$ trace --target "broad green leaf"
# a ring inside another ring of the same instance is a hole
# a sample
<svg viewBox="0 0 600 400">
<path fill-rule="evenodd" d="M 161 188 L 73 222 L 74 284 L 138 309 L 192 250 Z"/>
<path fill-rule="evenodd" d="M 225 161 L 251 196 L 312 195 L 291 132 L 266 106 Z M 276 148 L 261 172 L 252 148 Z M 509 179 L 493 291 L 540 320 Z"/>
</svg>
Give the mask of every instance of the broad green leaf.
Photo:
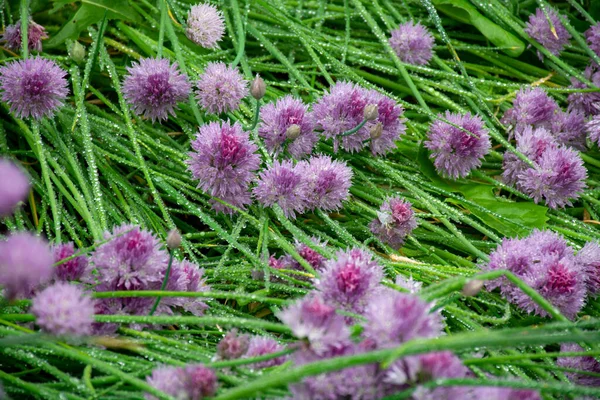
<svg viewBox="0 0 600 400">
<path fill-rule="evenodd" d="M 431 0 L 436 8 L 453 19 L 463 23 L 472 25 L 476 28 L 491 42 L 498 47 L 504 47 L 503 51 L 510 56 L 517 57 L 525 50 L 525 44 L 514 35 L 493 22 L 486 17 L 479 13 L 476 7 L 465 0 Z"/>
<path fill-rule="evenodd" d="M 81 5 L 75 14 L 66 23 L 57 34 L 52 36 L 43 46 L 50 48 L 58 46 L 68 39 L 77 39 L 82 31 L 91 25 L 100 22 L 106 13 L 107 19 L 118 19 L 136 22 L 139 18 L 138 13 L 125 2 L 117 0 L 80 0 Z M 54 2 L 54 11 L 59 9 L 66 4 L 65 0 L 58 0 Z"/>
</svg>

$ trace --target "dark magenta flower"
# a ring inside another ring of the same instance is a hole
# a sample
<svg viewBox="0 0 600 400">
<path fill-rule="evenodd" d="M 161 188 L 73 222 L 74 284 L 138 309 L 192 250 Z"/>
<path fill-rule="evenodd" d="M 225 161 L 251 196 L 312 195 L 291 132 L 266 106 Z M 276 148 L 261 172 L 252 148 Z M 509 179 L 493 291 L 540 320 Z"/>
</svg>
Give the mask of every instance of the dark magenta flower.
<svg viewBox="0 0 600 400">
<path fill-rule="evenodd" d="M 225 29 L 223 14 L 213 5 L 206 3 L 199 3 L 190 8 L 187 19 L 186 36 L 195 43 L 205 48 L 213 48 L 217 47 L 217 43 L 222 39 Z"/>
<path fill-rule="evenodd" d="M 420 65 L 424 65 L 428 63 L 433 56 L 433 47 L 435 39 L 428 29 L 418 22 L 409 21 L 399 25 L 399 27 L 391 32 L 391 38 L 388 40 L 391 46 L 402 61 L 409 64 Z"/>
<path fill-rule="evenodd" d="M 88 260 L 85 255 L 81 255 L 56 265 L 56 276 L 59 281 L 71 281 L 78 280 L 82 277 L 88 266 Z M 55 264 L 67 258 L 72 257 L 75 253 L 74 244 L 70 242 L 62 244 L 53 247 L 54 260 Z"/>
<path fill-rule="evenodd" d="M 214 197 L 219 198 L 239 208 L 243 208 L 251 202 L 249 187 L 251 181 L 255 178 L 254 173 L 260 165 L 260 157 L 255 153 L 258 148 L 249 138 L 248 132 L 243 131 L 239 122 L 232 125 L 227 122 L 212 122 L 206 125 L 201 126 L 195 140 L 191 144 L 194 151 L 188 154 L 191 158 L 187 160 L 188 167 L 194 178 L 199 180 L 198 187 L 205 192 Z M 217 211 L 233 214 L 233 210 L 213 200 L 213 208 Z"/>
<path fill-rule="evenodd" d="M 175 115 L 176 104 L 187 99 L 191 89 L 191 85 L 188 81 L 187 76 L 179 71 L 177 63 L 171 64 L 167 58 L 143 58 L 138 62 L 134 63 L 131 67 L 127 67 L 128 75 L 125 76 L 123 84 L 123 94 L 135 113 L 149 118 L 153 121 L 167 119 L 169 115 Z"/>
<path fill-rule="evenodd" d="M 391 197 L 383 203 L 378 213 L 378 217 L 371 222 L 369 226 L 372 233 L 385 243 L 396 249 L 400 248 L 403 244 L 405 238 L 417 227 L 417 222 L 413 212 L 411 203 L 398 197 Z"/>
<path fill-rule="evenodd" d="M 482 158 L 490 151 L 491 145 L 488 133 L 484 126 L 483 120 L 478 116 L 473 116 L 469 113 L 462 115 L 446 111 L 445 118 L 456 127 L 440 120 L 434 121 L 429 130 L 428 139 L 424 144 L 431 152 L 430 158 L 434 160 L 436 169 L 441 175 L 455 179 L 467 176 L 471 170 L 480 167 Z"/>
<path fill-rule="evenodd" d="M 216 373 L 210 368 L 202 364 L 192 364 L 183 368 L 183 385 L 187 395 L 186 399 L 193 400 L 201 400 L 205 398 L 214 396 L 218 385 Z"/>
<path fill-rule="evenodd" d="M 45 332 L 55 335 L 62 336 L 66 335 L 73 336 L 84 336 L 92 334 L 92 324 L 94 320 L 95 307 L 93 299 L 85 294 L 81 288 L 72 284 L 64 282 L 57 282 L 38 293 L 32 300 L 31 312 L 36 316 L 36 324 L 42 328 Z"/>
<path fill-rule="evenodd" d="M 537 8 L 535 14 L 530 15 L 529 20 L 526 24 L 525 32 L 547 49 L 552 54 L 557 55 L 568 45 L 571 38 L 570 34 L 559 20 L 558 15 L 553 9 L 547 9 L 548 18 L 542 10 L 543 9 Z M 548 20 L 548 19 L 551 21 L 552 28 Z M 538 51 L 538 55 L 541 57 Z"/>
<path fill-rule="evenodd" d="M 285 149 L 294 158 L 299 159 L 311 153 L 315 144 L 318 140 L 318 135 L 314 132 L 312 120 L 307 113 L 308 106 L 300 100 L 288 95 L 277 100 L 276 103 L 269 103 L 261 107 L 260 114 L 261 121 L 258 128 L 259 135 L 264 139 L 267 149 L 274 154 L 278 154 Z M 294 136 L 289 134 L 289 129 L 294 125 L 298 126 L 298 133 Z"/>
<path fill-rule="evenodd" d="M 247 83 L 237 68 L 232 68 L 221 62 L 209 62 L 206 67 L 203 74 L 200 77 L 197 83 L 198 90 L 197 97 L 200 101 L 202 106 L 210 113 L 216 114 L 231 111 L 238 109 L 240 103 L 243 98 L 247 96 L 249 92 Z"/>
<path fill-rule="evenodd" d="M 13 233 L 4 240 L 0 241 L 0 284 L 4 289 L 4 297 L 11 299 L 19 297 L 26 297 L 30 295 L 34 289 L 50 280 L 54 272 L 52 267 L 53 263 L 53 255 L 47 242 L 43 239 L 26 232 Z"/>
<path fill-rule="evenodd" d="M 26 199 L 29 192 L 30 186 L 29 179 L 22 169 L 8 159 L 0 158 L 0 216 L 4 216 L 12 213 L 20 202 Z"/>
<path fill-rule="evenodd" d="M 0 68 L 0 90 L 2 90 L 2 100 L 9 104 L 10 111 L 20 118 L 31 117 L 35 119 L 52 116 L 57 109 L 62 106 L 68 94 L 66 72 L 53 61 L 36 57 L 8 63 Z"/>
<path fill-rule="evenodd" d="M 48 37 L 45 28 L 32 20 L 29 20 L 28 27 L 28 48 L 30 51 L 34 50 L 38 52 L 42 52 L 42 39 L 47 39 Z M 19 22 L 12 25 L 7 25 L 0 41 L 6 42 L 5 47 L 18 53 L 21 49 L 21 23 Z"/>
<path fill-rule="evenodd" d="M 346 200 L 349 196 L 349 191 L 353 174 L 352 169 L 348 167 L 345 161 L 332 160 L 330 156 L 320 155 L 309 158 L 307 161 L 300 162 L 297 166 L 307 183 L 308 187 L 306 191 L 308 205 L 306 206 L 311 209 L 321 209 L 325 211 L 334 211 L 342 208 L 342 202 Z"/>
</svg>

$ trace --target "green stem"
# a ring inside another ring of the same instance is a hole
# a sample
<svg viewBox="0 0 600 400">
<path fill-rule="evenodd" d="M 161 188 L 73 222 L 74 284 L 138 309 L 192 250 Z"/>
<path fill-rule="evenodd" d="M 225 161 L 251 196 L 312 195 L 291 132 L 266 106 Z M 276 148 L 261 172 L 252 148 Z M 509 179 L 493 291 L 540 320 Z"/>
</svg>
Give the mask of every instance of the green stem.
<svg viewBox="0 0 600 400">
<path fill-rule="evenodd" d="M 169 260 L 168 264 L 162 284 L 160 290 L 161 292 L 164 291 L 167 285 L 169 279 L 173 261 L 173 250 L 169 250 Z M 150 315 L 152 316 L 156 310 L 159 304 L 162 297 L 163 296 L 157 296 L 156 301 L 155 301 L 149 314 Z"/>
<path fill-rule="evenodd" d="M 240 63 L 244 55 L 246 38 L 246 33 L 242 21 L 239 5 L 237 0 L 231 0 L 231 4 L 233 11 L 234 22 L 235 28 L 238 32 L 238 36 L 237 45 L 238 45 L 236 57 L 231 64 L 231 67 L 234 68 Z"/>
<path fill-rule="evenodd" d="M 361 129 L 368 121 L 365 119 L 363 119 L 357 126 L 347 131 L 340 134 L 339 135 L 340 137 L 344 137 L 349 136 L 355 133 Z"/>
<path fill-rule="evenodd" d="M 28 31 L 29 15 L 29 0 L 20 0 L 20 13 L 21 13 L 20 17 L 21 37 L 21 51 L 23 59 L 27 59 L 29 55 Z"/>
<path fill-rule="evenodd" d="M 159 4 L 160 14 L 160 20 L 159 35 L 157 45 L 157 58 L 162 58 L 163 48 L 164 36 L 166 21 L 168 17 L 168 13 L 167 13 L 165 0 L 158 0 Z"/>
</svg>

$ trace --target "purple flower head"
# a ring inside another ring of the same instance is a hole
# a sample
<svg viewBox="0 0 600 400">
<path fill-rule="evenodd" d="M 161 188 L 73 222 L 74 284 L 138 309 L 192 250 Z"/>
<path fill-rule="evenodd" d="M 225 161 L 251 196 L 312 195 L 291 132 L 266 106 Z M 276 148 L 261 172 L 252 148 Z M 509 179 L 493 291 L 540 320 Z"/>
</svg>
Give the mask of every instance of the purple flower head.
<svg viewBox="0 0 600 400">
<path fill-rule="evenodd" d="M 577 199 L 586 187 L 585 180 L 587 177 L 587 171 L 584 166 L 581 157 L 577 151 L 563 146 L 546 149 L 536 164 L 536 168 L 530 168 L 517 175 L 518 183 L 518 187 L 525 193 L 532 197 L 537 204 L 542 198 L 550 208 L 561 208 L 567 205 L 571 205 L 571 199 Z"/>
<path fill-rule="evenodd" d="M 529 241 L 525 239 L 520 239 L 504 238 L 501 244 L 489 255 L 489 261 L 484 268 L 488 270 L 507 270 L 519 276 L 521 276 L 530 270 L 530 267 L 533 262 L 535 253 L 529 245 Z M 490 290 L 500 287 L 503 295 L 507 295 L 516 289 L 504 278 L 486 281 L 486 287 Z"/>
<path fill-rule="evenodd" d="M 580 110 L 575 109 L 568 112 L 560 112 L 556 114 L 551 124 L 551 132 L 558 143 L 582 151 L 586 148 L 585 138 L 586 124 L 586 119 L 584 113 Z"/>
<path fill-rule="evenodd" d="M 558 55 L 568 43 L 571 38 L 570 34 L 560 21 L 556 12 L 552 9 L 547 9 L 548 18 L 542 10 L 538 8 L 535 14 L 530 15 L 529 20 L 526 24 L 525 32 L 547 49 L 551 54 Z M 554 32 L 548 20 L 549 19 L 551 21 Z"/>
<path fill-rule="evenodd" d="M 180 262 L 174 261 L 173 263 L 166 290 L 175 291 L 198 292 L 210 291 L 210 287 L 203 276 L 204 269 L 186 260 Z M 161 299 L 161 305 L 168 306 L 174 306 L 179 307 L 197 316 L 203 315 L 208 306 L 201 297 L 170 297 Z M 164 278 L 164 273 L 162 273 L 161 282 Z M 160 289 L 159 285 L 156 289 Z"/>
<path fill-rule="evenodd" d="M 36 323 L 45 331 L 51 334 L 61 336 L 65 335 L 82 336 L 91 334 L 95 310 L 94 302 L 89 296 L 85 294 L 81 288 L 72 284 L 63 282 L 57 282 L 38 293 L 32 300 L 31 312 L 36 316 Z"/>
<path fill-rule="evenodd" d="M 28 25 L 28 48 L 30 51 L 34 50 L 38 52 L 42 52 L 42 39 L 47 39 L 48 37 L 44 27 L 36 23 L 30 19 Z M 20 51 L 22 43 L 21 40 L 21 25 L 19 21 L 18 23 L 6 26 L 5 31 L 0 41 L 6 42 L 5 48 L 15 51 Z"/>
<path fill-rule="evenodd" d="M 316 289 L 320 290 L 325 301 L 335 304 L 348 311 L 362 312 L 370 298 L 374 293 L 380 282 L 383 276 L 383 268 L 373 261 L 370 255 L 357 248 L 347 251 L 339 251 L 336 255 L 337 260 L 329 260 L 325 262 L 325 267 L 322 272 L 320 277 L 315 283 Z"/>
<path fill-rule="evenodd" d="M 585 33 L 586 38 L 590 48 L 598 55 L 600 56 L 600 23 L 596 23 L 596 24 L 590 27 Z"/>
<path fill-rule="evenodd" d="M 249 94 L 248 84 L 237 68 L 232 68 L 221 62 L 210 62 L 207 65 L 197 84 L 198 89 L 197 96 L 204 108 L 210 113 L 216 114 L 236 110 L 239 106 L 241 100 Z"/>
<path fill-rule="evenodd" d="M 586 372 L 600 373 L 600 362 L 599 364 L 593 356 L 578 356 L 576 357 L 559 357 L 557 360 L 557 365 L 561 367 L 574 369 Z M 573 384 L 589 386 L 600 386 L 600 378 L 598 377 L 570 372 L 565 372 L 565 374 Z M 562 343 L 560 351 L 561 353 L 572 352 L 584 352 L 585 350 L 578 345 L 573 343 Z"/>
<path fill-rule="evenodd" d="M 553 119 L 555 114 L 559 108 L 555 100 L 548 95 L 545 90 L 538 87 L 529 87 L 527 88 L 522 88 L 517 94 L 513 102 L 513 108 L 507 111 L 504 116 L 502 122 L 506 124 L 513 124 L 519 127 L 523 127 L 527 125 L 549 124 Z"/>
<path fill-rule="evenodd" d="M 104 298 L 96 300 L 95 309 L 95 314 L 100 315 L 148 315 L 154 303 L 155 298 Z M 97 335 L 110 335 L 116 332 L 120 325 L 115 323 L 93 323 L 93 332 Z M 118 287 L 114 283 L 110 284 L 102 284 L 98 285 L 94 288 L 96 292 L 123 290 L 123 287 Z M 156 314 L 162 314 L 166 311 L 168 307 L 163 307 L 162 303 L 163 299 L 158 308 Z M 136 324 L 131 324 L 132 329 L 142 329 L 144 325 Z M 150 289 L 159 289 L 159 284 L 154 284 Z"/>
<path fill-rule="evenodd" d="M 393 248 L 398 249 L 403 245 L 405 238 L 417 227 L 417 222 L 413 212 L 411 203 L 398 197 L 391 197 L 383 203 L 378 213 L 378 217 L 371 222 L 369 226 L 371 232 L 383 242 L 389 245 Z"/>
<path fill-rule="evenodd" d="M 253 336 L 250 340 L 246 354 L 243 356 L 246 358 L 251 358 L 278 352 L 284 350 L 285 347 L 280 344 L 275 340 L 271 338 L 259 336 Z M 285 361 L 286 357 L 284 356 L 279 357 L 264 361 L 259 362 L 252 364 L 254 368 L 266 368 L 280 365 Z"/>
<path fill-rule="evenodd" d="M 295 218 L 297 213 L 303 213 L 309 206 L 308 190 L 309 186 L 309 182 L 306 176 L 305 169 L 301 168 L 302 164 L 295 165 L 290 161 L 275 161 L 270 167 L 260 173 L 258 183 L 253 192 L 258 201 L 264 206 L 267 207 L 277 204 L 281 207 L 285 215 L 290 218 Z"/>
<path fill-rule="evenodd" d="M 159 366 L 152 371 L 152 375 L 146 378 L 147 383 L 153 387 L 177 399 L 189 399 L 186 387 L 185 371 L 181 368 L 170 366 Z M 145 399 L 150 400 L 157 400 L 156 396 L 145 394 Z"/>
<path fill-rule="evenodd" d="M 30 295 L 32 291 L 38 286 L 48 281 L 53 276 L 53 257 L 48 244 L 45 240 L 26 232 L 22 232 L 13 234 L 6 239 L 0 242 L 0 283 L 4 288 L 4 296 L 9 299 Z"/>
<path fill-rule="evenodd" d="M 251 203 L 249 188 L 250 183 L 254 178 L 254 173 L 260 165 L 260 157 L 255 153 L 258 148 L 249 138 L 248 133 L 244 131 L 239 123 L 232 125 L 227 122 L 212 122 L 206 125 L 201 126 L 196 138 L 191 144 L 194 151 L 189 153 L 190 159 L 186 162 L 194 178 L 199 180 L 198 187 L 212 196 L 219 198 L 239 208 L 243 209 L 246 205 Z M 217 211 L 233 214 L 233 210 L 213 200 L 213 208 Z"/>
<path fill-rule="evenodd" d="M 177 63 L 171 64 L 167 58 L 142 58 L 131 67 L 127 67 L 128 75 L 124 78 L 123 87 L 123 93 L 125 98 L 131 106 L 133 111 L 138 115 L 142 114 L 153 121 L 167 119 L 169 114 L 174 115 L 177 103 L 187 99 L 191 89 L 191 85 L 188 81 L 187 76 L 179 71 Z"/>
<path fill-rule="evenodd" d="M 389 289 L 383 289 L 378 295 L 371 298 L 364 314 L 368 321 L 364 327 L 363 337 L 373 341 L 380 348 L 393 347 L 414 338 L 428 338 L 440 336 L 442 332 L 441 317 L 439 313 L 430 313 L 431 305 L 425 302 L 415 295 L 402 293 Z"/>
<path fill-rule="evenodd" d="M 307 113 L 308 106 L 303 103 L 301 100 L 288 95 L 279 99 L 274 103 L 270 103 L 263 106 L 260 111 L 261 121 L 258 130 L 259 135 L 265 140 L 265 144 L 268 150 L 273 153 L 278 154 L 285 148 L 294 158 L 299 159 L 311 153 L 315 144 L 318 140 L 318 135 L 314 132 L 312 120 Z M 286 134 L 288 130 L 292 125 L 297 125 L 301 131 L 296 138 L 289 138 Z"/>
<path fill-rule="evenodd" d="M 596 115 L 600 114 L 600 92 L 590 92 L 576 93 L 578 92 L 569 94 L 567 99 L 569 104 L 569 110 L 575 109 L 583 111 L 585 115 Z M 584 74 L 585 78 L 586 78 L 593 83 L 593 87 L 600 87 L 600 72 L 596 64 L 593 63 L 585 69 Z M 587 85 L 581 82 L 577 79 L 573 77 L 571 80 L 571 88 L 584 89 L 588 88 Z"/>
<path fill-rule="evenodd" d="M 332 160 L 330 156 L 320 155 L 308 159 L 307 161 L 300 162 L 297 166 L 301 171 L 308 184 L 306 192 L 308 199 L 308 207 L 312 209 L 321 209 L 325 211 L 333 211 L 342 208 L 342 202 L 348 198 L 353 174 L 352 169 L 343 161 Z"/>
<path fill-rule="evenodd" d="M 29 179 L 22 169 L 8 159 L 0 158 L 0 216 L 8 215 L 12 213 L 20 201 L 25 200 L 29 191 L 30 187 Z"/>
<path fill-rule="evenodd" d="M 542 399 L 538 391 L 523 389 L 515 389 L 507 387 L 495 387 L 489 386 L 487 387 L 472 387 L 470 399 L 475 400 L 481 399 L 492 400 L 540 400 Z M 580 397 L 579 400 L 583 400 Z"/>
<path fill-rule="evenodd" d="M 432 51 L 435 39 L 428 29 L 418 22 L 416 24 L 412 21 L 407 22 L 399 25 L 399 27 L 391 32 L 391 38 L 388 40 L 391 46 L 402 61 L 409 64 L 420 65 L 426 65 L 434 55 Z"/>
<path fill-rule="evenodd" d="M 591 141 L 595 143 L 599 146 L 600 146 L 600 115 L 594 115 L 593 118 L 586 123 L 586 131 L 590 140 Z"/>
<path fill-rule="evenodd" d="M 586 272 L 588 278 L 586 283 L 588 291 L 593 295 L 597 295 L 600 291 L 600 243 L 593 241 L 595 242 L 587 242 L 581 250 L 580 249 L 576 256 L 577 262 L 581 265 Z"/>
<path fill-rule="evenodd" d="M 454 179 L 467 176 L 471 170 L 480 166 L 482 158 L 489 152 L 491 145 L 488 133 L 484 126 L 483 120 L 478 116 L 473 116 L 469 113 L 462 115 L 447 111 L 445 117 L 451 123 L 462 128 L 462 130 L 445 122 L 438 120 L 432 123 L 425 146 L 431 151 L 430 158 L 434 159 L 434 164 L 438 172 L 443 175 Z"/>
<path fill-rule="evenodd" d="M 395 284 L 405 289 L 410 293 L 413 294 L 417 293 L 421 290 L 423 283 L 414 279 L 412 275 L 408 278 L 398 273 L 395 280 Z"/>
<path fill-rule="evenodd" d="M 56 275 L 58 280 L 63 281 L 71 281 L 78 280 L 82 277 L 88 266 L 88 260 L 85 255 L 81 255 L 61 263 L 56 266 Z M 75 253 L 74 244 L 71 242 L 62 244 L 53 247 L 54 262 L 57 263 L 67 258 L 72 257 Z"/>
<path fill-rule="evenodd" d="M 213 48 L 217 47 L 217 43 L 221 40 L 225 30 L 223 15 L 215 6 L 206 3 L 202 3 L 191 6 L 187 19 L 186 36 L 195 43 L 205 48 Z"/>
<path fill-rule="evenodd" d="M 278 313 L 277 317 L 291 329 L 294 336 L 300 339 L 306 339 L 310 346 L 311 350 L 318 354 L 322 354 L 337 348 L 345 346 L 349 341 L 349 331 L 342 316 L 337 314 L 334 307 L 327 305 L 319 294 L 311 293 Z"/>
<path fill-rule="evenodd" d="M 326 258 L 319 253 L 314 250 L 310 247 L 300 242 L 296 241 L 296 250 L 314 269 L 318 271 L 323 269 Z M 316 246 L 324 248 L 326 246 L 326 242 L 321 242 L 317 237 L 311 237 L 312 241 Z"/>
<path fill-rule="evenodd" d="M 0 68 L 0 90 L 2 90 L 2 101 L 7 102 L 11 112 L 20 118 L 31 117 L 35 119 L 40 119 L 46 116 L 50 117 L 64 102 L 68 94 L 66 72 L 53 61 L 36 57 L 23 60 L 10 62 Z"/>
<path fill-rule="evenodd" d="M 364 115 L 364 110 L 368 100 L 365 89 L 347 81 L 338 81 L 330 90 L 313 105 L 312 117 L 316 128 L 323 131 L 323 135 L 327 138 L 332 138 L 334 142 L 334 151 L 337 152 L 341 142 L 341 146 L 344 150 L 352 152 L 359 151 L 365 146 L 365 141 L 370 138 L 369 128 L 363 127 L 355 133 L 348 136 L 340 137 L 339 135 L 356 127 L 363 121 Z"/>
<path fill-rule="evenodd" d="M 405 132 L 406 128 L 404 121 L 400 118 L 404 111 L 402 106 L 397 104 L 393 99 L 374 90 L 370 90 L 365 93 L 367 100 L 367 104 L 374 104 L 378 106 L 378 117 L 374 120 L 368 122 L 365 126 L 370 132 L 379 123 L 382 129 L 381 134 L 377 137 L 371 136 L 370 147 L 373 155 L 385 154 L 396 147 L 395 141 L 399 139 L 401 135 Z"/>
<path fill-rule="evenodd" d="M 91 257 L 92 262 L 98 274 L 97 279 L 102 283 L 113 285 L 121 290 L 145 290 L 152 284 L 162 282 L 162 275 L 167 266 L 168 255 L 161 247 L 160 241 L 150 232 L 143 230 L 136 226 L 124 224 L 114 229 L 112 233 L 105 233 L 104 238 L 110 240 L 96 248 Z M 93 280 L 95 276 L 89 276 L 87 280 Z"/>
<path fill-rule="evenodd" d="M 245 354 L 248 349 L 249 343 L 249 336 L 244 334 L 240 335 L 235 327 L 225 335 L 217 345 L 217 354 L 219 359 L 227 360 L 236 359 L 241 357 Z"/>
<path fill-rule="evenodd" d="M 217 377 L 214 371 L 202 364 L 192 364 L 183 368 L 183 381 L 187 396 L 185 399 L 194 400 L 201 400 L 207 397 L 211 397 L 215 394 L 217 387 Z"/>
</svg>

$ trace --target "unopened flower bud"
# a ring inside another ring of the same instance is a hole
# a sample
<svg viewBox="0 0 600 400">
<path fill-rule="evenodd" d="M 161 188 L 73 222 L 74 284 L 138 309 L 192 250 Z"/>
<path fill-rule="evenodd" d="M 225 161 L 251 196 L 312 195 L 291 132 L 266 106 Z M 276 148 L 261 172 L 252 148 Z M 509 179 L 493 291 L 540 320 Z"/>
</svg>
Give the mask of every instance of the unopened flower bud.
<svg viewBox="0 0 600 400">
<path fill-rule="evenodd" d="M 378 109 L 378 105 L 376 104 L 367 104 L 365 108 L 363 114 L 364 119 L 367 121 L 371 121 L 377 119 L 379 115 Z"/>
<path fill-rule="evenodd" d="M 182 237 L 177 229 L 173 229 L 169 231 L 166 242 L 167 246 L 170 250 L 174 250 L 180 247 L 182 241 Z"/>
<path fill-rule="evenodd" d="M 68 51 L 69 56 L 77 63 L 80 63 L 84 61 L 86 55 L 86 51 L 83 45 L 77 41 L 73 41 L 71 45 L 69 46 Z"/>
<path fill-rule="evenodd" d="M 250 92 L 253 97 L 258 100 L 262 99 L 264 96 L 266 92 L 266 85 L 263 79 L 257 74 L 251 85 Z"/>
<path fill-rule="evenodd" d="M 379 122 L 372 127 L 371 126 L 370 132 L 370 136 L 372 140 L 373 140 L 377 139 L 381 137 L 383 132 L 383 124 L 380 122 Z"/>
<path fill-rule="evenodd" d="M 300 126 L 296 124 L 291 124 L 286 131 L 286 138 L 291 141 L 295 140 L 296 139 L 300 136 L 301 131 L 301 127 Z"/>
<path fill-rule="evenodd" d="M 484 283 L 482 280 L 474 279 L 469 281 L 463 286 L 462 292 L 461 292 L 463 296 L 471 297 L 476 295 L 480 292 L 483 287 Z"/>
</svg>

